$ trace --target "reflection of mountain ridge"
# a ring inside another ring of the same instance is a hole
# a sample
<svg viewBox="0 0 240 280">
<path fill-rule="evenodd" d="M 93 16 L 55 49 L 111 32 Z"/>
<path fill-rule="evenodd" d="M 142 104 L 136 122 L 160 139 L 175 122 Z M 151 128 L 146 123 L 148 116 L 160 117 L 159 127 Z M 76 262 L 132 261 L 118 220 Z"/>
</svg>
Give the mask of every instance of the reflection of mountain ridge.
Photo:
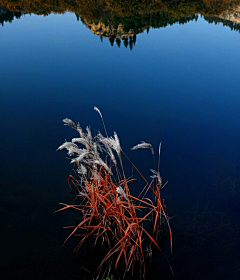
<svg viewBox="0 0 240 280">
<path fill-rule="evenodd" d="M 225 19 L 224 19 L 214 16 L 210 17 L 206 16 L 204 18 L 207 22 L 211 24 L 212 23 L 216 23 L 214 24 L 221 23 L 224 25 L 222 26 L 226 26 L 228 27 L 232 30 L 234 30 L 240 32 L 240 24 L 238 24 L 232 21 Z"/>
<path fill-rule="evenodd" d="M 108 38 L 112 46 L 115 40 L 117 44 L 120 48 L 120 38 L 124 43 L 125 47 L 129 46 L 131 50 L 134 44 L 135 46 L 136 39 L 136 35 L 145 31 L 146 29 L 148 33 L 150 28 L 159 28 L 164 27 L 175 24 L 175 23 L 184 24 L 190 21 L 197 20 L 198 15 L 192 15 L 178 19 L 171 18 L 167 13 L 161 12 L 144 15 L 139 15 L 121 18 L 122 17 L 113 17 L 110 22 L 108 18 L 108 20 L 104 22 L 98 22 L 98 23 L 82 21 L 94 34 L 101 36 L 101 41 L 103 37 Z M 77 18 L 81 18 L 78 15 Z"/>
<path fill-rule="evenodd" d="M 170 0 L 148 0 L 144 1 L 134 0 L 96 0 L 94 1 L 88 0 L 0 0 L 0 5 L 4 6 L 0 9 L 0 22 L 2 25 L 6 22 L 12 22 L 14 18 L 20 18 L 22 14 L 31 13 L 39 15 L 48 15 L 52 13 L 56 13 L 61 14 L 68 11 L 76 14 L 77 18 L 81 20 L 94 34 L 98 35 L 102 38 L 105 37 L 109 39 L 112 46 L 115 41 L 119 47 L 122 39 L 126 47 L 129 44 L 130 50 L 136 41 L 136 35 L 152 28 L 160 28 L 177 23 L 184 24 L 192 20 L 196 20 L 199 14 L 203 15 L 205 20 L 211 23 L 216 23 L 220 22 L 234 30 L 240 30 L 240 0 L 184 0 L 180 1 Z"/>
<path fill-rule="evenodd" d="M 216 23 L 214 24 L 220 23 L 224 24 L 222 25 L 231 28 L 231 30 L 235 30 L 239 32 L 240 32 L 240 5 L 236 6 L 234 8 L 230 6 L 229 8 L 220 14 L 216 16 L 204 16 L 204 19 L 210 23 Z"/>
<path fill-rule="evenodd" d="M 194 14 L 189 16 L 178 19 L 173 18 L 164 12 L 156 12 L 158 13 L 153 13 L 145 15 L 138 15 L 126 17 L 120 17 L 114 16 L 110 21 L 109 19 L 98 23 L 92 22 L 88 22 L 82 19 L 82 22 L 94 33 L 106 37 L 111 37 L 113 36 L 117 38 L 123 38 L 131 36 L 140 33 L 149 28 L 159 28 L 164 27 L 178 23 L 183 24 L 193 20 L 197 20 L 198 16 Z"/>
</svg>

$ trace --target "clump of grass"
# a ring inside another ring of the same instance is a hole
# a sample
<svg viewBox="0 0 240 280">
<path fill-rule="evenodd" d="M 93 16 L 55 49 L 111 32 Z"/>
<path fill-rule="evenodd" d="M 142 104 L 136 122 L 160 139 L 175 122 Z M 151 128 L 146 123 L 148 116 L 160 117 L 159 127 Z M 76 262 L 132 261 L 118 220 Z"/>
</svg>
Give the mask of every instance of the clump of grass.
<svg viewBox="0 0 240 280">
<path fill-rule="evenodd" d="M 162 251 L 168 236 L 172 252 L 172 234 L 167 213 L 165 202 L 161 197 L 161 191 L 166 184 L 162 184 L 162 179 L 160 175 L 158 163 L 158 169 L 151 169 L 152 175 L 149 183 L 123 151 L 116 131 L 111 138 L 108 135 L 100 109 L 93 107 L 99 114 L 102 120 L 106 136 L 104 136 L 99 132 L 94 138 L 89 127 L 86 128 L 86 132 L 84 132 L 79 123 L 75 124 L 71 119 L 63 119 L 64 124 L 69 126 L 78 132 L 79 138 L 74 138 L 69 142 L 65 142 L 57 150 L 67 149 L 72 162 L 75 166 L 73 174 L 69 175 L 68 180 L 69 185 L 74 198 L 74 203 L 70 205 L 61 203 L 62 207 L 58 212 L 70 208 L 80 213 L 80 222 L 75 226 L 67 226 L 71 231 L 65 242 L 74 235 L 79 237 L 79 241 L 74 251 L 78 251 L 82 244 L 92 237 L 95 244 L 100 243 L 102 247 L 106 252 L 105 257 L 100 261 L 99 269 L 107 262 L 117 270 L 119 265 L 124 266 L 123 278 L 127 271 L 131 270 L 133 275 L 136 267 L 141 277 L 145 275 L 146 260 L 151 260 L 154 254 L 158 250 Z M 122 156 L 127 158 L 140 177 L 145 181 L 142 190 L 138 196 L 133 196 L 130 191 L 130 185 L 134 178 L 127 178 L 124 170 Z M 150 148 L 154 159 L 154 151 L 152 145 L 144 142 L 132 147 L 133 150 L 141 148 Z M 160 157 L 161 144 L 159 147 L 159 159 Z"/>
</svg>

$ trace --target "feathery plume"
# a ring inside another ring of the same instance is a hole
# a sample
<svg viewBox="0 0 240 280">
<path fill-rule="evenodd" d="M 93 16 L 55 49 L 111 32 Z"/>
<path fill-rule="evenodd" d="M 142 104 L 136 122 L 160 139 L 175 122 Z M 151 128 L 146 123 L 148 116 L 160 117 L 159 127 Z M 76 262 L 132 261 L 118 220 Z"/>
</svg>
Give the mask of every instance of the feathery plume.
<svg viewBox="0 0 240 280">
<path fill-rule="evenodd" d="M 147 142 L 141 141 L 143 142 L 131 148 L 131 150 L 134 150 L 142 148 L 147 148 L 151 149 L 153 155 L 154 153 L 154 151 L 152 145 L 149 143 L 145 143 Z"/>
<path fill-rule="evenodd" d="M 77 130 L 79 133 L 82 139 L 83 138 L 85 137 L 83 131 L 79 122 L 78 122 L 77 126 Z"/>
<path fill-rule="evenodd" d="M 162 142 L 160 142 L 159 147 L 159 153 L 158 166 L 158 171 L 160 171 L 160 162 L 161 148 Z"/>
<path fill-rule="evenodd" d="M 108 137 L 107 131 L 105 125 L 103 118 L 103 117 L 100 110 L 95 106 L 94 105 L 94 110 L 98 112 L 101 118 L 105 132 L 107 137 Z"/>
<path fill-rule="evenodd" d="M 79 147 L 75 144 L 71 142 L 66 142 L 60 146 L 57 150 L 61 150 L 65 148 L 66 150 L 67 148 L 68 152 L 67 154 L 70 156 L 74 155 L 74 153 L 81 155 L 83 150 L 78 148 Z"/>
<path fill-rule="evenodd" d="M 111 147 L 107 146 L 107 152 L 114 164 L 116 167 L 117 163 L 115 157 L 112 151 Z"/>
<path fill-rule="evenodd" d="M 64 126 L 65 125 L 67 125 L 74 128 L 75 129 L 77 129 L 77 127 L 75 123 L 70 119 L 68 118 L 67 118 L 63 119 Z"/>
<path fill-rule="evenodd" d="M 80 164 L 78 169 L 77 170 L 78 173 L 82 175 L 86 175 L 87 174 L 87 170 L 85 166 L 81 164 Z"/>
<path fill-rule="evenodd" d="M 93 154 L 95 159 L 101 158 L 100 157 L 97 149 L 98 147 L 98 146 L 96 142 L 94 142 L 92 146 L 93 150 Z"/>
<path fill-rule="evenodd" d="M 74 147 L 69 147 L 68 150 L 68 155 L 71 156 L 75 154 L 79 154 L 79 156 L 82 152 L 82 149 L 81 149 Z"/>
<path fill-rule="evenodd" d="M 59 146 L 57 150 L 61 150 L 65 148 L 68 149 L 69 147 L 73 147 L 77 148 L 79 147 L 75 144 L 71 142 L 67 142 L 67 141 L 64 143 L 60 146 Z"/>
<path fill-rule="evenodd" d="M 154 155 L 154 151 L 152 145 L 143 141 L 139 144 L 133 147 L 132 150 L 143 148 L 151 149 L 153 156 L 154 168 L 150 169 L 153 180 L 149 183 L 147 181 L 138 169 L 121 149 L 120 141 L 116 132 L 113 133 L 112 137 L 108 137 L 102 115 L 98 107 L 93 108 L 100 115 L 106 133 L 105 137 L 99 132 L 96 136 L 92 136 L 90 127 L 86 127 L 86 132 L 83 131 L 79 123 L 75 124 L 72 120 L 65 118 L 62 123 L 76 130 L 79 138 L 74 138 L 69 142 L 63 143 L 57 150 L 67 149 L 71 163 L 76 163 L 72 174 L 68 177 L 68 181 L 74 200 L 72 205 L 62 204 L 63 208 L 58 211 L 71 208 L 80 212 L 80 222 L 71 232 L 66 241 L 73 235 L 77 235 L 79 230 L 83 229 L 86 234 L 79 233 L 83 237 L 75 249 L 76 252 L 85 240 L 91 236 L 96 237 L 96 241 L 100 238 L 109 247 L 109 251 L 99 266 L 99 270 L 103 263 L 107 261 L 112 264 L 112 255 L 116 255 L 115 269 L 121 260 L 126 261 L 126 268 L 125 272 L 134 267 L 136 262 L 140 267 L 140 275 L 145 274 L 145 256 L 151 258 L 153 253 L 152 248 L 156 246 L 162 251 L 161 240 L 165 241 L 167 234 L 170 238 L 171 251 L 172 249 L 172 234 L 166 210 L 165 201 L 161 199 L 162 179 L 159 173 L 161 144 L 159 146 L 159 157 L 158 166 L 156 166 Z M 132 195 L 129 188 L 129 184 L 135 178 L 126 179 L 121 156 L 122 152 L 130 162 L 138 174 L 143 178 L 146 183 L 140 194 L 136 197 Z M 152 220 L 152 229 L 148 226 L 144 229 L 145 221 Z M 148 248 L 142 246 L 143 237 L 147 239 Z M 147 192 L 152 192 L 152 199 L 148 198 Z M 121 165 L 121 169 L 118 168 L 117 163 Z M 140 211 L 142 207 L 145 211 Z M 164 229 L 168 227 L 169 231 Z"/>
<path fill-rule="evenodd" d="M 94 179 L 98 181 L 99 183 L 100 181 L 100 175 L 98 173 L 94 172 L 92 175 L 92 178 L 90 179 Z"/>
<path fill-rule="evenodd" d="M 94 105 L 94 110 L 98 112 L 102 120 L 102 115 L 100 110 L 95 106 Z"/>
<path fill-rule="evenodd" d="M 89 149 L 89 145 L 90 146 L 88 141 L 84 138 L 73 138 L 72 141 L 72 143 L 76 143 L 76 142 L 84 145 L 86 149 Z"/>
<path fill-rule="evenodd" d="M 88 126 L 86 127 L 87 133 L 87 137 L 85 138 L 87 138 L 89 143 L 90 143 L 91 146 L 92 142 L 92 136 L 90 128 Z"/>
<path fill-rule="evenodd" d="M 111 170 L 105 162 L 99 157 L 99 158 L 93 161 L 93 163 L 97 164 L 98 165 L 103 166 L 108 173 L 111 174 L 112 174 L 112 171 Z"/>
<path fill-rule="evenodd" d="M 114 155 L 112 151 L 112 146 L 109 142 L 109 138 L 102 137 L 104 136 L 99 132 L 98 133 L 97 137 L 99 141 L 100 142 L 104 144 L 106 153 L 110 156 L 111 159 L 114 163 L 116 167 L 117 163 Z M 98 142 L 98 146 L 102 153 L 102 148 L 100 144 Z"/>
<path fill-rule="evenodd" d="M 116 132 L 114 132 L 114 136 L 116 145 L 116 151 L 119 156 L 120 156 L 121 149 L 120 144 L 120 142 Z"/>
<path fill-rule="evenodd" d="M 108 138 L 102 137 L 99 135 L 99 140 L 106 146 L 108 146 L 117 152 L 118 155 L 120 155 L 120 153 L 121 149 L 119 140 L 117 135 L 115 131 L 114 134 L 114 138 L 112 137 L 106 137 Z"/>
<path fill-rule="evenodd" d="M 126 194 L 121 186 L 116 188 L 117 193 L 121 195 L 122 196 L 127 200 L 127 198 Z"/>
<path fill-rule="evenodd" d="M 73 163 L 82 161 L 84 158 L 85 157 L 90 153 L 88 152 L 90 151 L 86 150 L 84 151 L 80 154 L 81 155 L 76 158 L 72 159 L 70 163 Z"/>
<path fill-rule="evenodd" d="M 151 176 L 150 177 L 154 179 L 157 178 L 158 184 L 158 185 L 161 189 L 162 185 L 162 177 L 160 176 L 160 172 L 158 171 L 156 171 L 152 169 L 149 170 L 154 174 Z"/>
</svg>

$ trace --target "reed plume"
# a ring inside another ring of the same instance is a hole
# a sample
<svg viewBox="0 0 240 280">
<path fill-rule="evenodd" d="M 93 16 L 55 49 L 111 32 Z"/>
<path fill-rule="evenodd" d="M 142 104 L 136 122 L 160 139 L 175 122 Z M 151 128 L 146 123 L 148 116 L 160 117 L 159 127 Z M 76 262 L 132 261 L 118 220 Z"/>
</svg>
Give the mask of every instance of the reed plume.
<svg viewBox="0 0 240 280">
<path fill-rule="evenodd" d="M 105 256 L 100 262 L 99 269 L 106 263 L 112 264 L 113 260 L 115 269 L 119 266 L 124 266 L 123 278 L 130 269 L 132 274 L 136 273 L 136 266 L 140 277 L 144 277 L 146 263 L 151 260 L 153 253 L 157 249 L 162 252 L 167 237 L 169 237 L 171 250 L 172 250 L 172 234 L 165 203 L 161 198 L 160 192 L 163 187 L 162 180 L 159 170 L 151 169 L 152 174 L 150 182 L 145 178 L 127 156 L 126 157 L 130 162 L 136 171 L 145 181 L 145 185 L 140 193 L 138 197 L 132 195 L 130 189 L 131 183 L 137 179 L 133 178 L 126 178 L 121 154 L 126 155 L 121 148 L 119 137 L 115 131 L 112 137 L 108 136 L 102 115 L 99 109 L 95 107 L 94 108 L 99 114 L 102 120 L 106 136 L 105 138 L 100 132 L 93 138 L 90 127 L 86 127 L 86 134 L 82 129 L 79 124 L 77 125 L 71 120 L 67 118 L 63 120 L 63 123 L 71 127 L 79 132 L 80 138 L 73 138 L 70 142 L 66 142 L 59 146 L 58 150 L 66 149 L 75 167 L 72 174 L 68 178 L 68 182 L 75 202 L 69 205 L 61 203 L 62 208 L 55 212 L 67 209 L 73 209 L 78 211 L 80 215 L 80 219 L 77 225 L 73 226 L 67 226 L 71 231 L 65 242 L 74 235 L 80 238 L 75 250 L 78 251 L 83 243 L 93 238 L 95 244 L 99 241 L 104 251 L 106 250 Z M 143 142 L 131 148 L 134 150 L 141 148 L 150 148 L 154 157 L 154 151 L 152 145 L 148 143 Z"/>
</svg>

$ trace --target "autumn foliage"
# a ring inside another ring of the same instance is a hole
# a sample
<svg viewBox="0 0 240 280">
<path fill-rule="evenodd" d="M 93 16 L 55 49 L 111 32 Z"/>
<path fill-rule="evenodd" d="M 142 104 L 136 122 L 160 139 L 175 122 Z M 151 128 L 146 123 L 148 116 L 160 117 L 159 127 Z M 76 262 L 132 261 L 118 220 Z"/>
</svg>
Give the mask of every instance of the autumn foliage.
<svg viewBox="0 0 240 280">
<path fill-rule="evenodd" d="M 85 20 L 94 22 L 101 21 L 105 18 L 115 16 L 126 17 L 138 15 L 145 15 L 151 13 L 161 12 L 168 13 L 171 17 L 176 18 L 184 17 L 198 13 L 207 16 L 217 15 L 228 9 L 230 7 L 240 4 L 240 0 L 184 0 L 180 1 L 170 0 L 148 0 L 144 1 L 132 0 L 98 0 L 94 1 L 86 0 L 74 0 L 76 1 L 62 0 L 57 1 L 55 0 L 0 0 L 0 5 L 7 8 L 11 11 L 32 13 L 40 15 L 48 15 L 51 13 L 59 13 L 72 12 L 78 15 Z"/>
</svg>

